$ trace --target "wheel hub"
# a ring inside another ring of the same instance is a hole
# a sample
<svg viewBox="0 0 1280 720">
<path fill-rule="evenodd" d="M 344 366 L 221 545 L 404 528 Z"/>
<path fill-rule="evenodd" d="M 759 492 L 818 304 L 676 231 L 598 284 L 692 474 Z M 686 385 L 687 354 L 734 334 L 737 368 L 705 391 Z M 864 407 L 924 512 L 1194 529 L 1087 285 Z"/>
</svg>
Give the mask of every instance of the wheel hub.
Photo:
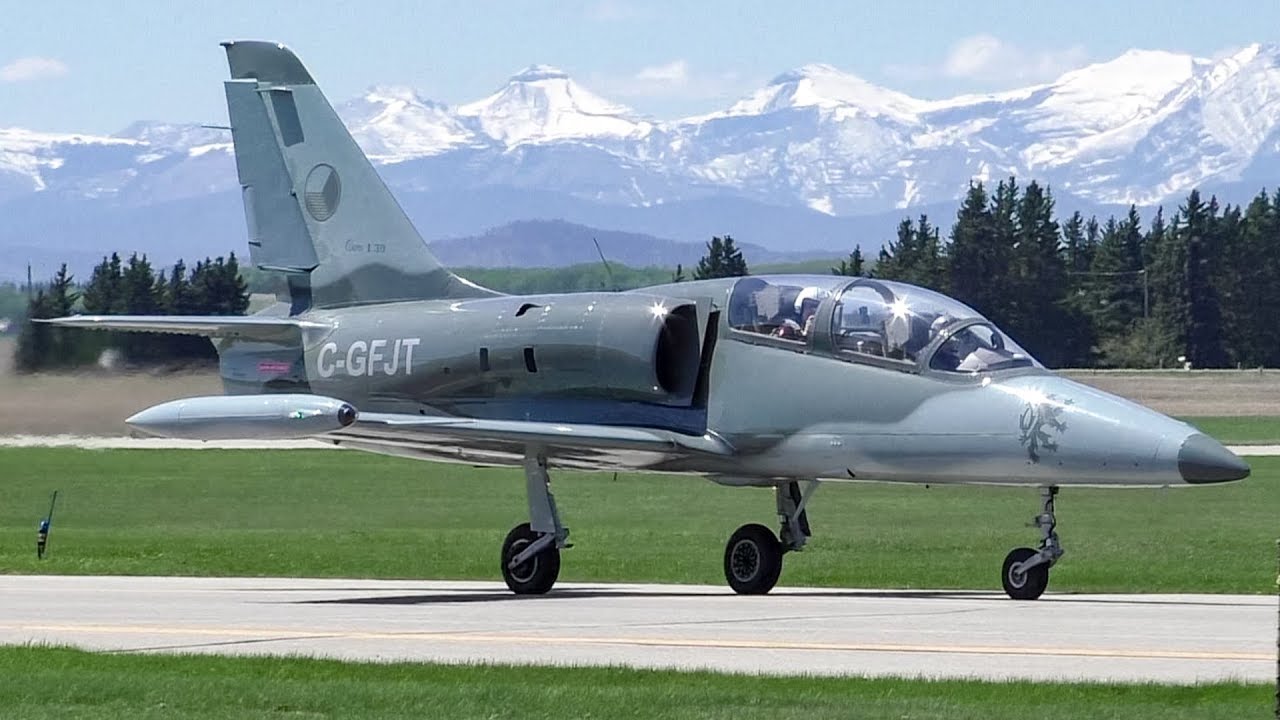
<svg viewBox="0 0 1280 720">
<path fill-rule="evenodd" d="M 1027 578 L 1026 572 L 1020 570 L 1015 567 L 1011 567 L 1008 574 L 1008 578 L 1011 585 L 1015 587 L 1020 588 L 1025 585 Z"/>
<path fill-rule="evenodd" d="M 537 559 L 535 555 L 520 564 L 510 568 L 511 577 L 517 582 L 522 583 L 530 582 L 536 574 L 537 568 Z M 511 557 L 513 558 L 519 555 L 531 542 L 527 540 L 518 540 L 511 545 Z"/>
<path fill-rule="evenodd" d="M 734 547 L 731 553 L 731 567 L 734 577 L 738 580 L 744 582 L 752 580 L 759 571 L 760 561 L 760 550 L 754 543 L 744 539 L 738 542 Z"/>
</svg>

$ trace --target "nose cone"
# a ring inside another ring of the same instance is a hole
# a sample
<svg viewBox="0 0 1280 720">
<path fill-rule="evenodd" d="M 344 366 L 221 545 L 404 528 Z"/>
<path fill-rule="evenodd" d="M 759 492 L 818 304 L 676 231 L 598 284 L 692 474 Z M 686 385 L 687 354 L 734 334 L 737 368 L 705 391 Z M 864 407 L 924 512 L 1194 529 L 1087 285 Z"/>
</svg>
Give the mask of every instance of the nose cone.
<svg viewBox="0 0 1280 720">
<path fill-rule="evenodd" d="M 1188 436 L 1180 448 L 1177 458 L 1179 471 L 1185 482 L 1194 484 L 1215 483 L 1239 480 L 1247 477 L 1250 473 L 1250 467 L 1242 460 L 1215 440 L 1204 434 L 1197 433 Z"/>
</svg>

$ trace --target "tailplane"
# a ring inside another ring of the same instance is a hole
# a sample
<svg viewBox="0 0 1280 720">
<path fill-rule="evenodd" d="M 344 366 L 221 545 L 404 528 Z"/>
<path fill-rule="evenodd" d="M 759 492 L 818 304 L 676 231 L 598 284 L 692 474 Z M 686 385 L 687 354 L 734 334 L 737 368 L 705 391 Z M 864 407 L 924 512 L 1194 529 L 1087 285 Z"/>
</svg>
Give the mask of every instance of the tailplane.
<svg viewBox="0 0 1280 720">
<path fill-rule="evenodd" d="M 297 57 L 281 44 L 255 41 L 224 42 L 232 78 L 225 85 L 238 174 L 242 192 L 253 265 L 287 275 L 294 314 L 310 307 L 328 307 L 403 300 L 484 297 L 498 294 L 456 276 L 438 262 Z"/>
</svg>

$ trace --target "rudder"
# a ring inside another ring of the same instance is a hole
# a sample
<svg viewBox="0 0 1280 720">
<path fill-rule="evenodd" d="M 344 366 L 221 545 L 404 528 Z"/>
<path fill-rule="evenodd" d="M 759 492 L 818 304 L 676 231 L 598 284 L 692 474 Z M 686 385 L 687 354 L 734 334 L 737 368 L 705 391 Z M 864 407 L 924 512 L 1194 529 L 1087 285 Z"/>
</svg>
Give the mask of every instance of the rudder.
<svg viewBox="0 0 1280 720">
<path fill-rule="evenodd" d="M 225 86 L 237 168 L 242 191 L 253 265 L 287 274 L 295 314 L 309 306 L 326 307 L 402 300 L 483 297 L 497 294 L 454 275 L 438 262 L 298 58 L 282 44 L 256 41 L 224 42 L 232 77 Z"/>
</svg>

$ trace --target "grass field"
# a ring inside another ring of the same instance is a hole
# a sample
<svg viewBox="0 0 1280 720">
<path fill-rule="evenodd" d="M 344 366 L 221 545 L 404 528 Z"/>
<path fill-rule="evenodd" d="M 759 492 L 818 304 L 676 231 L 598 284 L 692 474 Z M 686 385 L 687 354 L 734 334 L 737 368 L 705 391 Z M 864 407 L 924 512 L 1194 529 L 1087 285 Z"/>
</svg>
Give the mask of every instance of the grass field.
<svg viewBox="0 0 1280 720">
<path fill-rule="evenodd" d="M 1190 687 L 783 677 L 756 677 L 611 668 L 573 668 L 344 663 L 315 659 L 94 654 L 62 648 L 8 647 L 0 650 L 0 717 L 39 720 L 45 718 L 279 718 L 566 718 L 769 718 L 991 719 L 1053 718 L 1057 720 L 1134 718 L 1242 720 L 1271 717 L 1269 685 L 1220 684 Z"/>
<path fill-rule="evenodd" d="M 1267 444 L 1280 444 L 1280 417 L 1274 416 L 1240 417 L 1228 416 L 1210 417 L 1185 417 L 1179 418 L 1228 445 Z"/>
<path fill-rule="evenodd" d="M 293 576 L 458 579 L 498 579 L 498 545 L 508 529 L 525 518 L 523 479 L 518 470 L 428 464 L 347 451 L 108 451 L 0 448 L 0 571 L 22 573 Z M 1051 589 L 1061 591 L 1269 592 L 1274 588 L 1274 540 L 1280 529 L 1280 458 L 1254 458 L 1252 479 L 1229 485 L 1139 490 L 1064 490 L 1058 501 L 1059 530 L 1068 554 L 1054 572 Z M 1035 489 L 832 484 L 822 487 L 809 508 L 816 536 L 807 551 L 787 557 L 783 584 L 915 588 L 998 588 L 999 566 L 1007 550 L 1038 539 L 1025 524 L 1040 508 Z M 736 526 L 754 521 L 774 526 L 772 490 L 722 487 L 692 477 L 560 473 L 554 490 L 576 547 L 565 552 L 561 579 L 722 583 L 722 545 Z M 48 559 L 35 561 L 35 528 L 55 487 L 61 491 Z"/>
</svg>

